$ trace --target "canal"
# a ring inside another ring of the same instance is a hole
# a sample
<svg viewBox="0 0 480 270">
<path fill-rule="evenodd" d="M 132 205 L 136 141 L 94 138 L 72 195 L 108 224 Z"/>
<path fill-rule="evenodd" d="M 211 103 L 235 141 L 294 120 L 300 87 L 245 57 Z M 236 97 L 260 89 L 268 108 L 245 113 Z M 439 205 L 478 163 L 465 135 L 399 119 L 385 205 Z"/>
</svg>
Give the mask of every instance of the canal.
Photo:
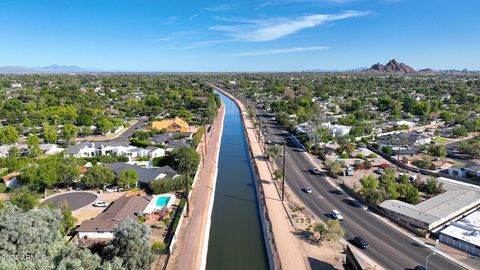
<svg viewBox="0 0 480 270">
<path fill-rule="evenodd" d="M 225 114 L 222 138 L 219 156 L 218 171 L 210 231 L 206 268 L 208 270 L 221 270 L 268 269 L 268 262 L 260 217 L 257 202 L 254 174 L 250 165 L 248 149 L 239 110 L 235 103 L 224 95 L 216 91 L 220 96 L 225 105 Z"/>
</svg>

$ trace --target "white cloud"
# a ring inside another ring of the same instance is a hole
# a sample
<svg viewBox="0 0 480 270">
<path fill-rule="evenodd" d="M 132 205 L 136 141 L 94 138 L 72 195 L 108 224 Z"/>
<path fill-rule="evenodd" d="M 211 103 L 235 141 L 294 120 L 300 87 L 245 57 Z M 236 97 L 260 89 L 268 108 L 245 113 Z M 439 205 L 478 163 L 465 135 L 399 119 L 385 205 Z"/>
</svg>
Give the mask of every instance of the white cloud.
<svg viewBox="0 0 480 270">
<path fill-rule="evenodd" d="M 193 15 L 188 18 L 189 21 L 191 21 L 200 15 L 202 13 L 197 13 Z"/>
<path fill-rule="evenodd" d="M 276 17 L 272 18 L 253 20 L 244 19 L 240 20 L 230 19 L 231 23 L 237 21 L 245 24 L 225 25 L 219 25 L 211 26 L 210 29 L 213 30 L 227 32 L 235 38 L 247 41 L 259 42 L 275 40 L 298 32 L 304 29 L 310 28 L 345 19 L 366 16 L 372 13 L 365 11 L 356 11 L 352 10 L 336 14 L 316 14 L 293 18 Z M 224 21 L 228 20 L 224 18 L 220 19 Z"/>
<path fill-rule="evenodd" d="M 221 4 L 214 6 L 205 8 L 204 10 L 214 12 L 218 12 L 232 10 L 238 8 L 238 6 L 237 4 L 233 4 L 223 3 L 225 4 Z"/>
<path fill-rule="evenodd" d="M 316 51 L 325 50 L 329 49 L 329 47 L 323 46 L 313 46 L 309 47 L 302 47 L 284 48 L 270 49 L 253 51 L 245 52 L 234 54 L 234 56 L 261 56 L 268 55 L 281 54 L 292 53 L 301 52 Z"/>
</svg>

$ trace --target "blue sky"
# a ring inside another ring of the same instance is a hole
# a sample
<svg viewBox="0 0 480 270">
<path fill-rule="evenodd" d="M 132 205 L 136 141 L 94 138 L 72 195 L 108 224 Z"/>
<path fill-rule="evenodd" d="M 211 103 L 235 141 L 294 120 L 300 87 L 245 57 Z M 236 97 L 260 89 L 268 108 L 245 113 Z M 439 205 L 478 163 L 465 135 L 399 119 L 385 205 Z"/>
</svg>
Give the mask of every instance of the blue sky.
<svg viewBox="0 0 480 270">
<path fill-rule="evenodd" d="M 0 0 L 0 65 L 44 66 L 52 64 L 81 66 L 109 70 L 150 71 L 298 71 L 310 69 L 347 69 L 369 66 L 377 62 L 384 63 L 393 57 L 416 68 L 461 69 L 480 70 L 480 1 L 472 0 L 459 1 L 431 0 L 295 0 L 235 1 L 95 0 L 31 0 Z"/>
</svg>

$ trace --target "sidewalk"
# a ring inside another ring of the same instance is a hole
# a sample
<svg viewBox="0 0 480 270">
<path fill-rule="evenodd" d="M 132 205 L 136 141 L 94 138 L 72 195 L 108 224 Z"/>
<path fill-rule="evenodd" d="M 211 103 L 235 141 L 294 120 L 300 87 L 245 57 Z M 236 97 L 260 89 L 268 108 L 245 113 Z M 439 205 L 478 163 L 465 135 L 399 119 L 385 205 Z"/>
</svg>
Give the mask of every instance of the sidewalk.
<svg viewBox="0 0 480 270">
<path fill-rule="evenodd" d="M 210 218 L 211 210 L 215 188 L 218 159 L 223 128 L 223 122 L 225 110 L 222 104 L 212 126 L 212 134 L 207 134 L 207 151 L 205 157 L 205 164 L 201 163 L 198 173 L 197 178 L 190 196 L 190 215 L 183 218 L 183 223 L 179 232 L 175 249 L 170 257 L 167 269 L 188 269 L 194 270 L 201 269 L 202 261 L 206 259 L 206 255 L 210 225 Z M 202 137 L 202 142 L 199 148 L 201 152 L 205 144 Z"/>
<path fill-rule="evenodd" d="M 272 176 L 268 168 L 267 161 L 264 157 L 260 144 L 255 134 L 253 124 L 244 105 L 228 93 L 217 87 L 214 87 L 234 100 L 240 108 L 244 122 L 247 135 L 254 159 L 253 161 L 260 177 L 260 181 L 264 192 L 265 203 L 267 210 L 266 214 L 271 223 L 273 236 L 275 245 L 281 265 L 281 269 L 285 270 L 290 269 L 294 270 L 309 269 L 307 262 L 307 255 L 299 239 L 294 235 L 295 229 L 290 221 L 283 204 L 274 185 Z"/>
</svg>

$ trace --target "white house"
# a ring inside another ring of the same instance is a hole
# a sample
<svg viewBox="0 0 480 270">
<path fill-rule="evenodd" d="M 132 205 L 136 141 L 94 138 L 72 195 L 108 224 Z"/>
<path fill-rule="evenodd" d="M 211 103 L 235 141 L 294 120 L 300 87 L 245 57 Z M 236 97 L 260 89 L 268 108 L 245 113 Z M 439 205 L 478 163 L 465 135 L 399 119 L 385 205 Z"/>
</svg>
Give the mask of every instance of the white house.
<svg viewBox="0 0 480 270">
<path fill-rule="evenodd" d="M 328 129 L 333 138 L 342 137 L 346 135 L 350 132 L 351 128 L 350 126 L 338 125 L 332 125 L 332 124 L 328 122 L 329 123 L 323 123 L 322 126 Z"/>
<path fill-rule="evenodd" d="M 165 150 L 161 148 L 153 147 L 141 148 L 134 146 L 132 146 L 125 142 L 102 143 L 90 142 L 85 142 L 72 146 L 66 149 L 67 152 L 76 157 L 91 157 L 104 155 L 121 156 L 127 156 L 130 160 L 132 159 L 144 157 L 152 158 L 164 156 L 165 154 Z"/>
<path fill-rule="evenodd" d="M 54 144 L 40 144 L 39 147 L 42 153 L 46 155 L 51 155 L 63 152 L 65 150 L 62 148 L 58 147 L 58 145 Z"/>
<path fill-rule="evenodd" d="M 397 120 L 395 124 L 398 126 L 409 126 L 407 127 L 411 128 L 415 126 L 417 125 L 414 122 L 410 121 L 403 120 L 399 120 L 398 122 Z"/>
</svg>

